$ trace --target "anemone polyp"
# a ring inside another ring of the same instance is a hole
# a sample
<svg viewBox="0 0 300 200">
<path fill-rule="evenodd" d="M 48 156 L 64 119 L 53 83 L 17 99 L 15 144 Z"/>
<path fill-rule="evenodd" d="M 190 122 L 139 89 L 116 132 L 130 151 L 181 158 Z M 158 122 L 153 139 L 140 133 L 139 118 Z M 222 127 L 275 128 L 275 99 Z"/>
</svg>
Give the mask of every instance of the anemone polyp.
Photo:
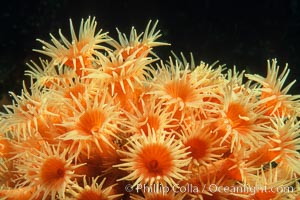
<svg viewBox="0 0 300 200">
<path fill-rule="evenodd" d="M 136 136 L 132 136 L 128 142 L 127 151 L 121 151 L 119 152 L 125 156 L 121 159 L 123 163 L 114 166 L 129 173 L 128 175 L 118 180 L 120 181 L 125 180 L 133 180 L 134 182 L 133 187 L 140 183 L 152 185 L 156 181 L 168 184 L 172 186 L 176 185 L 175 180 L 181 180 L 185 179 L 184 174 L 191 173 L 183 168 L 188 165 L 191 159 L 188 157 L 189 153 L 185 147 L 178 141 L 174 139 L 174 137 L 167 136 L 164 134 L 157 133 L 148 129 L 148 134 L 142 134 L 141 137 Z"/>
</svg>

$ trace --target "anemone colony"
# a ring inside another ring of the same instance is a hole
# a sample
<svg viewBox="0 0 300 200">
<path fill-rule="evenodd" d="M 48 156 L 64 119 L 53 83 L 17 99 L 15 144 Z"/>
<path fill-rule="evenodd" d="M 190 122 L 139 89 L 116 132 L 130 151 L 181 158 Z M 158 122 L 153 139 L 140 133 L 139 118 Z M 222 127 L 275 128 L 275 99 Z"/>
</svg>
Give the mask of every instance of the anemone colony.
<svg viewBox="0 0 300 200">
<path fill-rule="evenodd" d="M 225 71 L 225 66 L 209 65 L 202 62 L 196 66 L 191 55 L 190 62 L 183 56 L 174 55 L 166 62 L 161 61 L 153 51 L 154 47 L 169 44 L 157 41 L 161 34 L 156 29 L 157 23 L 149 22 L 144 32 L 139 34 L 132 27 L 129 38 L 118 30 L 118 41 L 113 39 L 106 32 L 97 31 L 95 18 L 89 18 L 81 22 L 78 37 L 70 20 L 71 42 L 59 30 L 59 40 L 51 35 L 51 43 L 39 40 L 43 48 L 35 51 L 45 55 L 47 59 L 29 63 L 26 73 L 30 78 L 30 86 L 24 85 L 21 95 L 10 93 L 13 99 L 12 104 L 4 106 L 0 123 L 0 198 L 12 200 L 43 199 L 90 199 L 168 199 L 172 200 L 193 199 L 253 199 L 257 200 L 276 199 L 293 199 L 300 198 L 298 179 L 300 174 L 300 140 L 299 135 L 300 95 L 291 95 L 287 93 L 294 82 L 284 85 L 290 70 L 286 67 L 280 71 L 275 59 L 268 62 L 267 76 L 239 73 L 234 69 Z M 168 193 L 160 188 L 170 188 Z M 145 189 L 135 190 L 142 185 Z"/>
</svg>

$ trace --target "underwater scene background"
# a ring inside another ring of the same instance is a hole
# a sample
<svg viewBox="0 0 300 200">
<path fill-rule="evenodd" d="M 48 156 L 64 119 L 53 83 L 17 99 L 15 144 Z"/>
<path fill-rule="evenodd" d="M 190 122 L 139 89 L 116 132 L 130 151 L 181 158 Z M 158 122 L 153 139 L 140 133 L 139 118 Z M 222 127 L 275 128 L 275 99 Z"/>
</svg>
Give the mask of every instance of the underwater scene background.
<svg viewBox="0 0 300 200">
<path fill-rule="evenodd" d="M 1 96 L 0 127 L 0 199 L 13 200 L 65 199 L 80 200 L 86 199 L 181 200 L 195 199 L 206 200 L 226 200 L 251 199 L 255 200 L 300 199 L 300 136 L 300 106 L 299 83 L 295 81 L 299 76 L 299 6 L 297 0 L 285 1 L 263 1 L 259 3 L 199 1 L 176 2 L 92 1 L 78 2 L 68 1 L 11 1 L 1 8 L 2 30 L 0 68 Z"/>
</svg>

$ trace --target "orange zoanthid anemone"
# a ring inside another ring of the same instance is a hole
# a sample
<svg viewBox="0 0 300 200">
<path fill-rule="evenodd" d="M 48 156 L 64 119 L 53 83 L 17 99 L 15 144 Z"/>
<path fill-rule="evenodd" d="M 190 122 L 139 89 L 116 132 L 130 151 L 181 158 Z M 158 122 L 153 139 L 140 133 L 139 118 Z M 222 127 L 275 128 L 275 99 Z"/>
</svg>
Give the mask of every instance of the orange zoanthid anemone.
<svg viewBox="0 0 300 200">
<path fill-rule="evenodd" d="M 165 101 L 164 104 L 173 106 L 177 111 L 181 113 L 179 120 L 182 121 L 185 116 L 189 114 L 190 110 L 197 109 L 205 116 L 205 111 L 212 109 L 211 104 L 215 104 L 213 102 L 205 101 L 205 99 L 215 97 L 217 98 L 212 89 L 216 86 L 213 84 L 208 86 L 206 83 L 207 80 L 205 78 L 199 79 L 196 78 L 189 67 L 189 64 L 183 65 L 181 61 L 177 60 L 173 61 L 170 57 L 169 64 L 164 64 L 161 60 L 161 66 L 157 65 L 158 69 L 154 75 L 154 80 L 148 85 L 151 85 L 153 89 L 147 93 L 156 95 L 158 98 Z"/>
<path fill-rule="evenodd" d="M 83 163 L 75 165 L 73 162 L 75 154 L 69 154 L 69 149 L 62 148 L 60 144 L 56 145 L 50 145 L 46 143 L 41 144 L 41 149 L 35 149 L 29 152 L 25 151 L 21 156 L 19 165 L 17 167 L 19 174 L 24 177 L 20 177 L 19 185 L 34 187 L 36 188 L 31 197 L 35 198 L 42 195 L 42 199 L 46 199 L 49 195 L 53 199 L 58 195 L 59 198 L 65 198 L 66 191 L 76 176 L 77 175 L 73 173 L 75 169 L 85 164 Z"/>
<path fill-rule="evenodd" d="M 271 152 L 275 155 L 273 161 L 274 161 L 283 167 L 293 171 L 300 176 L 300 168 L 299 170 L 300 162 L 300 157 L 299 153 L 300 145 L 300 136 L 299 138 L 300 130 L 300 121 L 295 122 L 296 120 L 292 118 L 286 119 L 280 117 L 276 117 L 272 122 L 273 126 L 274 126 L 273 131 L 274 135 L 270 136 L 270 140 L 271 146 L 269 150 Z"/>
<path fill-rule="evenodd" d="M 259 75 L 255 75 L 247 74 L 246 76 L 250 79 L 259 83 L 261 86 L 260 98 L 268 100 L 260 106 L 268 109 L 265 115 L 273 115 L 285 117 L 286 116 L 299 115 L 300 110 L 299 109 L 299 103 L 300 95 L 293 95 L 287 94 L 293 85 L 297 81 L 295 80 L 284 87 L 284 85 L 290 71 L 288 68 L 288 65 L 286 65 L 283 71 L 279 75 L 279 66 L 277 66 L 277 60 L 273 59 L 272 61 L 268 61 L 268 65 L 267 76 L 263 77 Z"/>
<path fill-rule="evenodd" d="M 72 40 L 70 41 L 59 31 L 60 40 L 57 39 L 50 33 L 52 44 L 39 39 L 37 40 L 44 45 L 41 51 L 36 49 L 34 51 L 41 53 L 50 57 L 53 63 L 60 65 L 65 65 L 75 70 L 78 75 L 82 75 L 83 73 L 82 69 L 92 67 L 92 57 L 97 51 L 95 50 L 107 49 L 100 44 L 108 40 L 107 36 L 106 38 L 107 33 L 101 33 L 101 30 L 96 33 L 96 27 L 97 23 L 94 18 L 89 17 L 86 21 L 82 20 L 80 26 L 79 32 L 79 36 L 77 38 L 73 25 L 71 18 L 70 23 L 71 36 Z"/>
<path fill-rule="evenodd" d="M 221 138 L 218 138 L 218 135 L 212 132 L 212 130 L 203 123 L 198 121 L 196 122 L 191 119 L 191 123 L 184 125 L 182 131 L 181 135 L 181 139 L 185 147 L 189 147 L 190 155 L 193 159 L 193 164 L 198 165 L 205 165 L 213 162 L 220 159 L 226 151 L 230 148 L 224 145 L 220 146 Z"/>
<path fill-rule="evenodd" d="M 235 67 L 231 68 L 217 62 L 210 64 L 201 61 L 197 64 L 192 53 L 189 60 L 182 53 L 177 56 L 174 52 L 166 62 L 157 55 L 156 47 L 170 45 L 161 40 L 161 33 L 157 28 L 159 23 L 150 21 L 143 32 L 139 32 L 133 27 L 128 37 L 117 29 L 117 39 L 113 38 L 105 31 L 99 30 L 94 16 L 81 20 L 78 36 L 70 19 L 70 29 L 71 37 L 64 36 L 60 30 L 57 38 L 50 34 L 51 41 L 38 40 L 42 46 L 38 52 L 44 56 L 37 60 L 33 59 L 27 64 L 28 68 L 25 72 L 30 81 L 24 81 L 23 88 L 20 94 L 9 92 L 12 98 L 10 105 L 4 105 L 0 113 L 0 198 L 9 200 L 84 199 L 151 199 L 190 199 L 213 200 L 268 199 L 300 199 L 299 175 L 300 153 L 300 95 L 289 94 L 294 81 L 289 82 L 288 75 L 290 71 L 286 65 L 281 71 L 275 59 L 267 61 L 267 76 L 248 74 L 244 71 L 240 73 Z M 274 187 L 293 190 L 288 192 L 272 191 Z"/>
<path fill-rule="evenodd" d="M 156 31 L 157 23 L 158 25 L 158 20 L 156 21 L 152 27 L 151 28 L 151 23 L 152 21 L 150 20 L 146 27 L 145 31 L 141 34 L 137 34 L 136 28 L 132 27 L 131 30 L 129 39 L 127 38 L 125 34 L 122 33 L 117 29 L 118 34 L 119 42 L 115 40 L 112 37 L 107 43 L 115 48 L 115 54 L 121 54 L 124 59 L 133 55 L 133 53 L 135 58 L 142 56 L 143 57 L 144 57 L 148 56 L 148 52 L 154 54 L 151 49 L 154 47 L 165 45 L 170 45 L 167 43 L 155 41 L 161 37 L 160 30 Z"/>
<path fill-rule="evenodd" d="M 255 190 L 250 191 L 246 191 L 250 196 L 249 200 L 250 199 L 260 200 L 269 199 L 289 199 L 288 197 L 293 193 L 295 193 L 296 189 L 294 186 L 295 182 L 298 182 L 290 178 L 288 174 L 280 174 L 280 169 L 276 167 L 275 169 L 272 165 L 272 164 L 267 165 L 268 170 L 264 170 L 263 167 L 257 170 L 257 173 L 252 175 L 253 176 L 249 178 L 248 184 L 250 188 L 254 188 Z"/>
<path fill-rule="evenodd" d="M 141 99 L 135 104 L 132 102 L 130 102 L 132 109 L 133 107 L 133 112 L 131 113 L 125 110 L 124 110 L 128 123 L 128 132 L 134 134 L 138 134 L 147 133 L 148 128 L 152 129 L 157 132 L 165 131 L 170 128 L 175 127 L 171 123 L 176 123 L 176 119 L 173 118 L 174 112 L 168 111 L 167 107 L 163 105 L 163 101 L 155 99 L 156 98 L 152 95 L 146 99 Z"/>
<path fill-rule="evenodd" d="M 64 66 L 58 66 L 53 63 L 43 59 L 41 57 L 39 60 L 40 63 L 38 65 L 36 62 L 31 60 L 27 65 L 30 69 L 25 71 L 25 75 L 28 75 L 34 82 L 31 87 L 38 87 L 36 88 L 46 87 L 48 88 L 53 87 L 54 84 L 58 84 L 58 85 L 63 81 L 67 82 L 78 76 L 75 71 L 67 66 L 63 65 Z"/>
<path fill-rule="evenodd" d="M 88 93 L 94 91 L 88 91 L 83 94 L 84 105 L 78 101 L 77 101 L 75 96 L 71 95 L 73 99 L 77 106 L 75 106 L 72 104 L 68 104 L 68 109 L 70 109 L 70 113 L 68 111 L 64 117 L 65 121 L 60 124 L 60 126 L 64 127 L 68 130 L 58 138 L 61 140 L 66 141 L 71 141 L 73 147 L 72 150 L 77 155 L 85 150 L 88 156 L 90 151 L 89 145 L 86 145 L 86 143 L 92 142 L 95 148 L 102 152 L 102 143 L 108 144 L 114 149 L 113 140 L 119 139 L 117 133 L 123 131 L 117 126 L 122 122 L 122 118 L 119 116 L 120 112 L 118 109 L 118 105 L 113 105 L 113 98 L 108 98 L 108 92 L 98 90 L 94 96 Z"/>
<path fill-rule="evenodd" d="M 293 117 L 288 119 L 284 117 L 275 116 L 275 117 L 271 119 L 270 118 L 271 122 L 268 127 L 272 133 L 268 137 L 268 142 L 262 145 L 258 148 L 250 152 L 248 159 L 253 161 L 257 167 L 258 166 L 263 165 L 274 162 L 281 167 L 278 167 L 286 172 L 286 174 L 295 174 L 299 175 L 299 165 L 300 159 L 299 161 L 300 156 L 299 151 L 300 148 L 299 143 L 299 135 L 300 129 L 299 125 L 300 121 L 297 120 Z"/>
<path fill-rule="evenodd" d="M 97 68 L 86 69 L 88 74 L 85 78 L 97 80 L 101 83 L 107 84 L 110 89 L 111 94 L 114 95 L 116 91 L 115 92 L 115 88 L 121 88 L 123 93 L 125 93 L 129 90 L 134 91 L 136 85 L 142 85 L 146 78 L 149 78 L 151 74 L 150 72 L 154 70 L 148 65 L 155 61 L 155 59 L 148 57 L 142 57 L 134 58 L 135 54 L 132 55 L 124 59 L 121 54 L 115 54 L 111 52 L 107 52 L 108 55 L 99 54 L 97 57 L 98 58 L 95 62 L 96 66 L 100 66 Z"/>
<path fill-rule="evenodd" d="M 98 184 L 99 177 L 93 178 L 92 177 L 91 183 L 88 183 L 85 176 L 84 181 L 84 182 L 82 187 L 75 183 L 68 192 L 69 193 L 71 194 L 70 200 L 112 200 L 122 196 L 122 194 L 115 194 L 114 187 L 116 184 L 106 187 L 103 186 L 106 179 L 105 178 L 99 183 Z"/>
<path fill-rule="evenodd" d="M 148 134 L 143 134 L 140 136 L 134 135 L 128 139 L 128 144 L 124 150 L 120 151 L 125 157 L 121 159 L 122 163 L 114 166 L 120 169 L 128 172 L 128 175 L 118 180 L 120 181 L 125 180 L 134 181 L 132 188 L 139 184 L 147 184 L 151 185 L 156 182 L 169 184 L 171 186 L 177 185 L 176 184 L 175 180 L 181 180 L 185 179 L 185 174 L 190 172 L 183 168 L 188 165 L 191 159 L 188 157 L 189 153 L 187 150 L 188 148 L 183 146 L 180 141 L 177 140 L 173 137 L 167 136 L 162 133 L 152 131 L 148 127 Z"/>
<path fill-rule="evenodd" d="M 32 198 L 32 194 L 35 190 L 35 188 L 33 187 L 27 187 L 12 189 L 13 188 L 7 189 L 9 188 L 4 188 L 0 187 L 0 197 L 1 199 L 10 200 L 17 200 L 15 199 L 22 200 L 26 200 L 30 199 L 37 200 L 42 198 L 42 196 L 39 196 L 35 198 Z"/>
<path fill-rule="evenodd" d="M 234 84 L 234 79 L 224 86 L 223 98 L 220 111 L 219 118 L 217 121 L 218 125 L 215 131 L 222 137 L 222 143 L 226 144 L 229 143 L 232 152 L 235 149 L 239 149 L 243 146 L 247 146 L 247 148 L 257 148 L 262 143 L 266 143 L 266 138 L 270 133 L 270 129 L 266 127 L 265 116 L 264 114 L 265 110 L 258 107 L 265 101 L 256 99 L 256 92 L 251 89 L 248 82 L 240 86 L 242 88 L 236 88 Z"/>
<path fill-rule="evenodd" d="M 12 105 L 5 105 L 4 108 L 6 112 L 1 114 L 1 118 L 4 119 L 0 121 L 0 125 L 2 129 L 7 131 L 9 130 L 15 133 L 9 136 L 14 137 L 18 140 L 22 140 L 25 139 L 31 135 L 30 129 L 32 128 L 37 129 L 38 123 L 37 125 L 37 120 L 40 115 L 47 113 L 46 104 L 42 103 L 47 99 L 49 94 L 43 93 L 37 88 L 31 88 L 31 90 L 27 87 L 26 87 L 24 82 L 21 95 L 17 95 L 12 92 L 10 93 L 13 99 Z"/>
<path fill-rule="evenodd" d="M 220 200 L 243 199 L 247 199 L 248 195 L 239 190 L 234 191 L 230 192 L 229 190 L 235 187 L 238 182 L 226 176 L 226 169 L 222 169 L 224 165 L 228 159 L 224 159 L 216 161 L 212 164 L 206 165 L 202 165 L 197 168 L 193 169 L 192 173 L 187 176 L 187 180 L 179 182 L 179 186 L 182 188 L 191 188 L 186 192 L 189 199 L 201 199 L 216 200 L 214 199 Z"/>
</svg>

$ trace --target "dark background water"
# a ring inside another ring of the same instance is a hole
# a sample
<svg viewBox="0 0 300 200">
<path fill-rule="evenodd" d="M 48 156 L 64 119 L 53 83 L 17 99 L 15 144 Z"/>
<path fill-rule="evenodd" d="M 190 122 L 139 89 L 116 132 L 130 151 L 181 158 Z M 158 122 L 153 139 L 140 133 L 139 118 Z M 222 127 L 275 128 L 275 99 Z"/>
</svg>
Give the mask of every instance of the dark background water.
<svg viewBox="0 0 300 200">
<path fill-rule="evenodd" d="M 1 23 L 0 78 L 0 89 L 1 99 L 9 90 L 19 93 L 24 75 L 25 65 L 30 59 L 37 60 L 40 55 L 32 52 L 32 48 L 41 48 L 41 45 L 34 39 L 39 38 L 49 41 L 49 32 L 57 36 L 58 29 L 62 28 L 64 35 L 69 37 L 69 18 L 72 18 L 76 29 L 78 30 L 81 18 L 86 18 L 90 15 L 97 17 L 98 27 L 110 32 L 111 36 L 116 36 L 115 28 L 118 27 L 122 32 L 129 33 L 131 26 L 135 26 L 139 32 L 143 31 L 149 19 L 160 20 L 159 27 L 163 35 L 161 40 L 171 43 L 172 47 L 158 47 L 156 51 L 163 59 L 167 59 L 171 51 L 188 53 L 192 51 L 197 62 L 201 60 L 210 63 L 218 60 L 229 68 L 236 65 L 238 69 L 246 69 L 251 73 L 259 73 L 265 76 L 266 70 L 266 59 L 277 58 L 279 63 L 283 67 L 288 61 L 291 71 L 288 81 L 299 80 L 290 92 L 300 94 L 300 4 L 300 0 L 284 0 L 278 1 L 274 0 L 256 1 L 214 1 L 208 0 L 200 1 L 150 1 L 91 0 L 77 1 L 67 0 L 63 1 L 59 0 L 24 1 L 10 0 L 2 2 L 0 15 Z"/>
</svg>

